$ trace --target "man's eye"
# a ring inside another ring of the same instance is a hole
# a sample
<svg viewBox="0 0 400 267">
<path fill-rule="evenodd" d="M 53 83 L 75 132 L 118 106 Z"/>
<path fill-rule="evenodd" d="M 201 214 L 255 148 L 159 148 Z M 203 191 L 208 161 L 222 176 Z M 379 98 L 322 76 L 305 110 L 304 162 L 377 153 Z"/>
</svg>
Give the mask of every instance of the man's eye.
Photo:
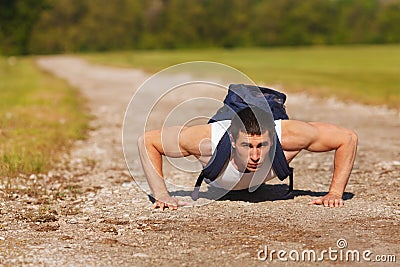
<svg viewBox="0 0 400 267">
<path fill-rule="evenodd" d="M 267 142 L 263 143 L 262 143 L 257 146 L 259 148 L 261 147 L 265 147 L 269 146 L 269 143 Z"/>
</svg>

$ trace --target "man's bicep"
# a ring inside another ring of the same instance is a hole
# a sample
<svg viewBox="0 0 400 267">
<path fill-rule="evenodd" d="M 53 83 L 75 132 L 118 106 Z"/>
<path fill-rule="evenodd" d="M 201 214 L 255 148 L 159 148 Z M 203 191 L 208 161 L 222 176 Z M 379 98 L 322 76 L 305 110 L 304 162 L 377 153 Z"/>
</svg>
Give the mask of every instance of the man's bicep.
<svg viewBox="0 0 400 267">
<path fill-rule="evenodd" d="M 299 151 L 303 149 L 314 152 L 321 152 L 328 151 L 335 149 L 339 146 L 341 142 L 342 128 L 332 124 L 317 122 L 307 122 L 292 120 L 282 121 L 282 145 L 284 150 L 289 151 Z"/>
<path fill-rule="evenodd" d="M 308 123 L 302 121 L 292 120 L 282 120 L 282 133 L 281 142 L 282 146 L 285 151 L 301 151 L 302 149 L 306 149 L 316 140 L 318 133 L 317 129 L 312 125 Z"/>
<path fill-rule="evenodd" d="M 323 152 L 338 149 L 341 145 L 345 144 L 348 140 L 352 139 L 353 131 L 350 130 L 337 125 L 327 123 L 319 122 L 310 122 L 309 124 L 316 129 L 316 134 L 315 139 L 309 146 L 308 150 L 315 152 Z"/>
<path fill-rule="evenodd" d="M 167 127 L 157 130 L 151 131 L 146 133 L 145 137 L 146 139 L 146 143 L 156 148 L 159 153 L 166 156 L 175 158 L 184 157 L 191 155 L 201 155 L 200 146 L 203 140 L 209 140 L 211 134 L 210 125 L 199 125 L 190 127 L 178 126 Z"/>
<path fill-rule="evenodd" d="M 186 156 L 190 155 L 199 156 L 204 155 L 209 150 L 211 154 L 211 124 L 205 125 L 199 125 L 188 127 L 183 128 L 179 136 L 179 141 L 180 149 Z"/>
</svg>

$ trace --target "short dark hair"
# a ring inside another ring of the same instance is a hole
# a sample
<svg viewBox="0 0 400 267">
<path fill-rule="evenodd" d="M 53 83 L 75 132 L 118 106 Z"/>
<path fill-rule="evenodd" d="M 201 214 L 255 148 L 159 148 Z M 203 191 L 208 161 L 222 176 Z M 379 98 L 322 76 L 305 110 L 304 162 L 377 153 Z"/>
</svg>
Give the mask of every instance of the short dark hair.
<svg viewBox="0 0 400 267">
<path fill-rule="evenodd" d="M 265 111 L 259 108 L 255 107 L 248 107 L 241 110 L 237 113 L 235 115 L 232 119 L 231 124 L 231 133 L 234 140 L 236 140 L 240 131 L 247 134 L 252 135 L 260 135 L 267 131 L 269 132 L 269 136 L 273 142 L 274 127 L 275 126 L 272 114 Z"/>
</svg>

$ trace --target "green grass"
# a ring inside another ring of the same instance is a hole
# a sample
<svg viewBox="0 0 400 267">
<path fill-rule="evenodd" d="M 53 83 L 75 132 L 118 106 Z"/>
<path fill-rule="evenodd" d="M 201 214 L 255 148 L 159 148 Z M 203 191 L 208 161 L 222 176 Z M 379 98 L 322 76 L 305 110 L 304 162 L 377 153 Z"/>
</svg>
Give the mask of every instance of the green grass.
<svg viewBox="0 0 400 267">
<path fill-rule="evenodd" d="M 318 96 L 334 96 L 342 99 L 377 105 L 386 105 L 393 108 L 400 108 L 400 45 L 383 45 L 381 46 L 347 46 L 284 48 L 251 48 L 227 50 L 221 49 L 133 51 L 85 54 L 84 57 L 96 63 L 128 67 L 140 68 L 150 72 L 155 72 L 172 65 L 184 62 L 197 60 L 214 61 L 232 66 L 243 72 L 256 82 L 293 92 L 305 91 Z"/>
<path fill-rule="evenodd" d="M 10 58 L 0 57 L 0 181 L 9 183 L 15 177 L 21 174 L 29 175 L 46 172 L 58 160 L 61 153 L 67 151 L 73 140 L 84 138 L 89 116 L 84 115 L 85 103 L 76 90 L 68 86 L 65 82 L 39 70 L 35 65 L 33 58 Z"/>
</svg>

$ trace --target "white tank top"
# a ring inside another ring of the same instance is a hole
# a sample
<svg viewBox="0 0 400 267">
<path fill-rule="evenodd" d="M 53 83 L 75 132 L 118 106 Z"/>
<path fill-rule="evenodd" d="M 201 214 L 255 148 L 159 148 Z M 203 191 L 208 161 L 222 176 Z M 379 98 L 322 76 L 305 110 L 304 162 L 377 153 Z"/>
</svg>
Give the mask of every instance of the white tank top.
<svg viewBox="0 0 400 267">
<path fill-rule="evenodd" d="M 207 183 L 215 187 L 222 188 L 226 190 L 234 190 L 251 189 L 248 191 L 254 191 L 260 185 L 264 183 L 269 180 L 273 179 L 276 175 L 270 165 L 266 161 L 261 168 L 255 172 L 247 173 L 243 173 L 238 171 L 234 166 L 231 159 L 225 168 L 213 182 L 207 179 L 204 179 Z M 231 121 L 229 120 L 220 121 L 211 123 L 211 132 L 212 150 L 213 154 L 220 140 L 226 131 L 230 127 Z M 275 128 L 279 141 L 281 138 L 281 120 L 275 120 Z"/>
</svg>

